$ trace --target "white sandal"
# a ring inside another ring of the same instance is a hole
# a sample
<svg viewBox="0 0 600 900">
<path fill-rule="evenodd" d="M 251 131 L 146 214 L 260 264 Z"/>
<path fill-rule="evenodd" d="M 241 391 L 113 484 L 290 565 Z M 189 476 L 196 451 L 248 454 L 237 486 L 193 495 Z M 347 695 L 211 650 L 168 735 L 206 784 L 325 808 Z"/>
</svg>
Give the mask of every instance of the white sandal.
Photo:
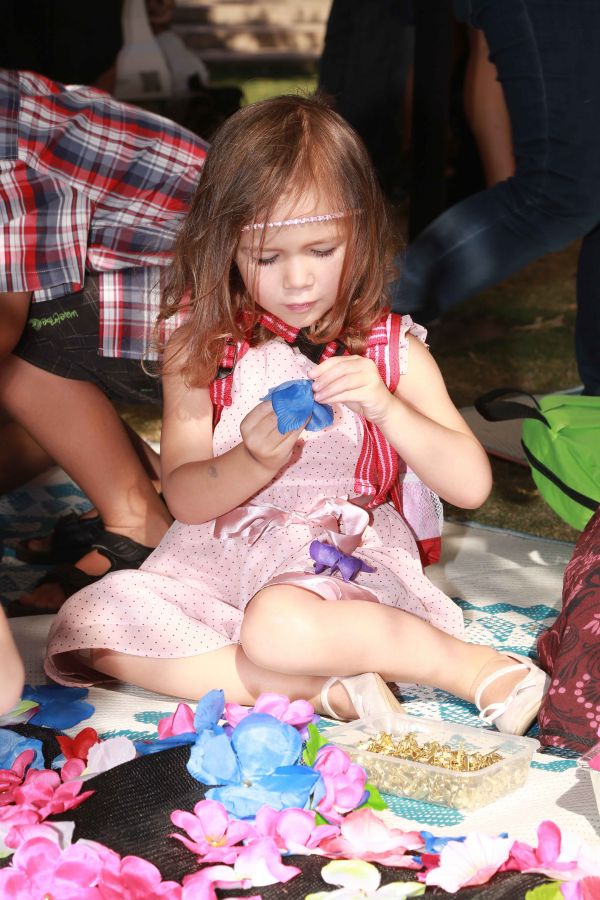
<svg viewBox="0 0 600 900">
<path fill-rule="evenodd" d="M 387 712 L 403 713 L 402 705 L 387 686 L 386 682 L 376 673 L 367 673 L 348 677 L 333 676 L 324 683 L 320 693 L 321 706 L 328 717 L 339 720 L 341 716 L 333 710 L 328 700 L 329 689 L 336 683 L 340 682 L 347 692 L 356 713 L 356 718 L 366 718 Z"/>
<path fill-rule="evenodd" d="M 509 734 L 522 735 L 526 733 L 536 718 L 550 683 L 550 677 L 529 658 L 515 653 L 505 653 L 509 659 L 515 660 L 515 664 L 509 664 L 497 670 L 483 680 L 476 691 L 474 701 L 480 711 L 479 718 L 487 724 L 493 724 L 501 732 Z M 484 691 L 497 679 L 517 670 L 526 670 L 522 680 L 518 682 L 504 701 L 492 703 L 483 708 L 480 702 Z"/>
</svg>

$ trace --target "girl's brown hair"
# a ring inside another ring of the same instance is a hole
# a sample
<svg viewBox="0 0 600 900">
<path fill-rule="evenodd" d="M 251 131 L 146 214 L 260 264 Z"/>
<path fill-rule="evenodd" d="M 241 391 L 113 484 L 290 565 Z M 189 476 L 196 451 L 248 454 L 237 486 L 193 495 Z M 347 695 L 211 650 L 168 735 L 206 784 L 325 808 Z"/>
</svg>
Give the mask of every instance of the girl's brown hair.
<svg viewBox="0 0 600 900">
<path fill-rule="evenodd" d="M 319 343 L 339 337 L 353 352 L 361 351 L 370 328 L 386 309 L 385 284 L 391 266 L 393 239 L 387 210 L 368 153 L 352 128 L 319 97 L 281 96 L 244 107 L 225 122 L 214 137 L 190 210 L 178 234 L 173 261 L 162 298 L 158 329 L 172 316 L 185 312 L 186 320 L 177 333 L 177 351 L 169 364 L 181 371 L 188 385 L 206 385 L 215 377 L 227 339 L 242 340 L 241 314 L 255 324 L 260 314 L 243 283 L 234 260 L 242 226 L 270 220 L 270 212 L 284 196 L 297 199 L 308 189 L 314 189 L 328 206 L 320 212 L 347 212 L 339 227 L 346 228 L 347 246 L 336 302 L 326 317 L 310 328 L 310 338 Z M 257 325 L 253 331 L 253 344 L 271 336 Z"/>
</svg>

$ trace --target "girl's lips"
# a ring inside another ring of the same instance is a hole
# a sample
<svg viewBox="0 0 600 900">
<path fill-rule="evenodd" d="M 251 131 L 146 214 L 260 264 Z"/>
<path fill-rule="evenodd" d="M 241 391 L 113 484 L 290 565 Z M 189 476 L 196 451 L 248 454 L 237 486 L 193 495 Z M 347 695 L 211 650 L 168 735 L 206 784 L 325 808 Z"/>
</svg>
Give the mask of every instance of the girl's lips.
<svg viewBox="0 0 600 900">
<path fill-rule="evenodd" d="M 311 303 L 297 304 L 291 304 L 287 307 L 290 311 L 295 312 L 305 312 L 311 309 L 315 302 L 309 302 Z"/>
</svg>

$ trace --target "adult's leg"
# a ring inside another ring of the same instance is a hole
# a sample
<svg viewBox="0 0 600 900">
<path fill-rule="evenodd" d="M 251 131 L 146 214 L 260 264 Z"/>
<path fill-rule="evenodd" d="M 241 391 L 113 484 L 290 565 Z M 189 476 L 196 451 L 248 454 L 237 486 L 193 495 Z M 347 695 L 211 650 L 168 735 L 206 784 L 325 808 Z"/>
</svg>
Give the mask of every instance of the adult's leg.
<svg viewBox="0 0 600 900">
<path fill-rule="evenodd" d="M 155 547 L 171 524 L 171 517 L 158 495 L 128 436 L 126 429 L 112 404 L 100 389 L 92 383 L 60 377 L 13 356 L 0 367 L 0 403 L 77 483 L 99 511 L 107 530 L 130 538 L 146 546 Z M 78 566 L 90 574 L 100 574 L 108 568 L 108 560 L 94 552 L 83 559 Z M 39 600 L 42 605 L 57 594 L 57 586 L 47 584 Z"/>
<path fill-rule="evenodd" d="M 600 120 L 600 6 L 583 0 L 505 0 L 501 4 L 474 0 L 472 25 L 484 31 L 504 92 L 510 116 L 516 160 L 516 175 L 450 208 L 426 228 L 408 248 L 400 280 L 394 289 L 393 307 L 400 311 L 427 310 L 428 316 L 442 312 L 476 292 L 499 281 L 548 252 L 562 248 L 572 240 L 592 230 L 600 219 Z"/>
<path fill-rule="evenodd" d="M 489 187 L 514 175 L 515 167 L 510 120 L 502 88 L 497 78 L 497 70 L 489 59 L 489 49 L 483 32 L 479 29 L 469 28 L 469 55 L 464 78 L 463 95 L 465 116 L 476 142 L 485 176 L 486 185 Z"/>
<path fill-rule="evenodd" d="M 0 495 L 16 488 L 45 471 L 53 465 L 53 460 L 31 437 L 19 424 L 2 415 L 0 410 Z"/>
<path fill-rule="evenodd" d="M 149 689 L 195 700 L 212 687 L 222 687 L 228 701 L 250 705 L 263 690 L 281 692 L 291 697 L 310 699 L 321 712 L 319 693 L 326 679 L 334 675 L 348 676 L 377 671 L 385 680 L 423 683 L 444 689 L 471 702 L 478 686 L 486 676 L 508 665 L 506 657 L 487 646 L 467 643 L 449 635 L 411 614 L 380 604 L 362 601 L 326 602 L 312 592 L 291 586 L 272 586 L 256 595 L 246 610 L 241 635 L 241 646 L 231 646 L 195 657 L 162 659 L 133 656 L 104 649 L 91 651 L 91 666 L 104 673 Z M 513 672 L 497 679 L 483 695 L 484 704 L 502 701 L 523 675 Z M 351 699 L 342 682 L 336 682 L 329 693 L 329 703 L 342 719 L 354 715 Z"/>
</svg>

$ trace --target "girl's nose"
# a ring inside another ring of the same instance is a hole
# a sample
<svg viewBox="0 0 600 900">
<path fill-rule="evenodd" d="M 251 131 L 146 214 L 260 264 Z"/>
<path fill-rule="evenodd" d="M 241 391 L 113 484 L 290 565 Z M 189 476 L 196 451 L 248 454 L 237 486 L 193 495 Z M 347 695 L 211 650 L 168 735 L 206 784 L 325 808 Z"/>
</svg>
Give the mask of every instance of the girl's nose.
<svg viewBox="0 0 600 900">
<path fill-rule="evenodd" d="M 301 258 L 293 257 L 286 261 L 284 272 L 284 277 L 283 284 L 284 288 L 297 290 L 309 287 L 313 284 L 313 280 L 312 268 L 308 260 Z"/>
</svg>

